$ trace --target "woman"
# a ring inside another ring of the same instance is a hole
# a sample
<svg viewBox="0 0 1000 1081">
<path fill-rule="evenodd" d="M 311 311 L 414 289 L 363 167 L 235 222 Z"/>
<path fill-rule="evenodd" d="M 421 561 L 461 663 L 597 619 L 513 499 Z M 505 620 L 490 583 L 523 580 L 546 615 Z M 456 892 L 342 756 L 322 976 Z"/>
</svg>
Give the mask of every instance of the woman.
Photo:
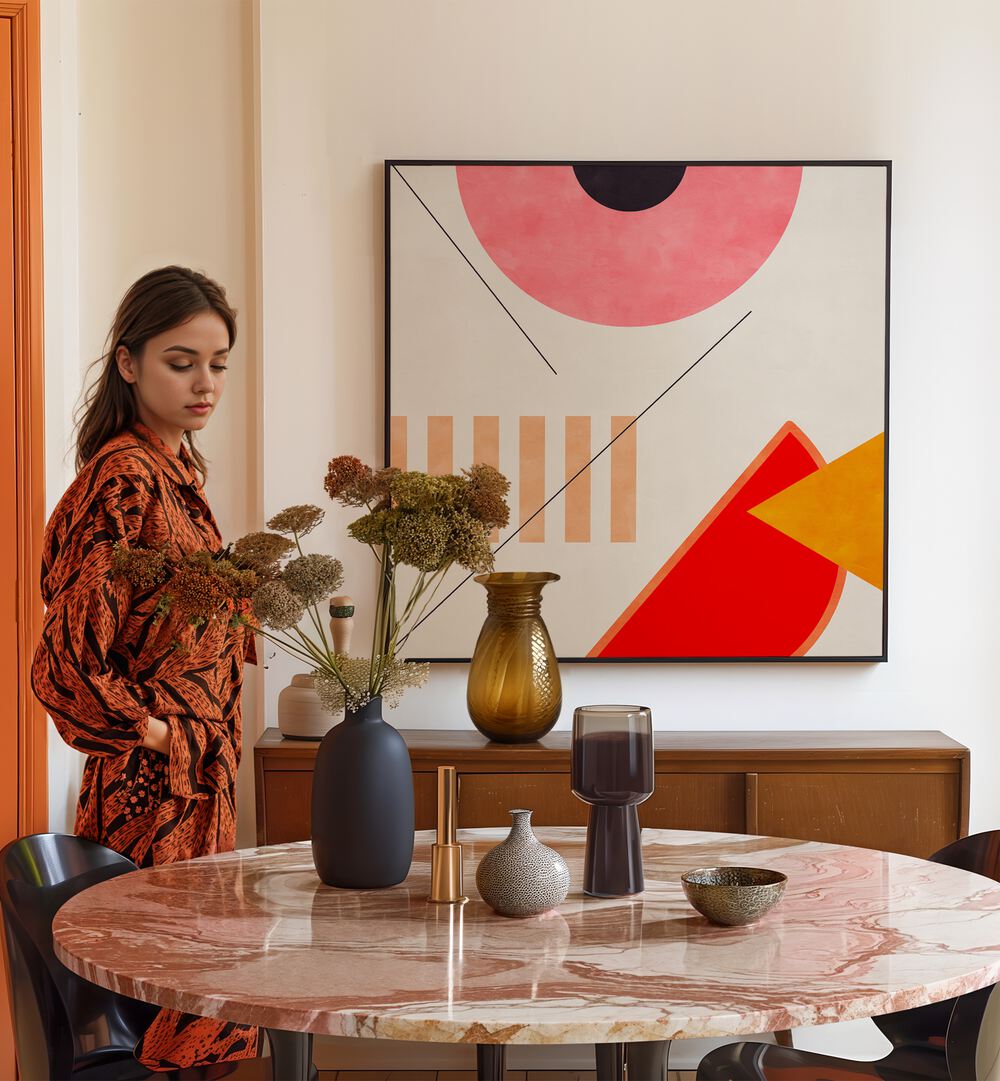
<svg viewBox="0 0 1000 1081">
<path fill-rule="evenodd" d="M 217 406 L 224 390 L 228 357 L 236 336 L 235 314 L 219 284 L 189 269 L 171 266 L 147 273 L 128 290 L 116 314 L 99 378 L 85 399 L 77 435 L 77 475 L 54 511 L 45 531 L 41 586 L 47 613 L 32 668 L 32 685 L 66 743 L 87 755 L 74 831 L 149 867 L 235 848 L 235 779 L 241 751 L 241 689 L 244 660 L 256 663 L 252 633 L 221 618 L 193 628 L 155 617 L 162 588 L 139 590 L 111 571 L 113 545 L 166 549 L 175 554 L 222 547 L 221 536 L 202 489 L 207 464 L 193 441 Z M 161 1010 L 137 1046 L 136 1057 L 151 1069 L 188 1068 L 257 1056 L 258 1029 Z"/>
</svg>

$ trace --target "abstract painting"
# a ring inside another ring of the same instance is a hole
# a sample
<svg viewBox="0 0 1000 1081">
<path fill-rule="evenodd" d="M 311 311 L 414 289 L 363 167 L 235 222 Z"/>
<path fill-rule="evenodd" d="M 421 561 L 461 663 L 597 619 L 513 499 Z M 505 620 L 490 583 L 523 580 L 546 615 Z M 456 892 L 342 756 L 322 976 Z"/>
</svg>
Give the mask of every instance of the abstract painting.
<svg viewBox="0 0 1000 1081">
<path fill-rule="evenodd" d="M 385 164 L 386 266 L 386 462 L 442 474 L 482 461 L 496 466 L 511 480 L 511 523 L 494 538 L 497 570 L 548 570 L 562 577 L 546 589 L 542 611 L 560 659 L 579 661 L 873 661 L 886 659 L 888 292 L 891 167 L 889 162 L 463 162 L 394 160 Z M 406 645 L 408 656 L 434 660 L 468 660 L 485 614 L 485 592 L 463 571 L 453 569 Z"/>
</svg>

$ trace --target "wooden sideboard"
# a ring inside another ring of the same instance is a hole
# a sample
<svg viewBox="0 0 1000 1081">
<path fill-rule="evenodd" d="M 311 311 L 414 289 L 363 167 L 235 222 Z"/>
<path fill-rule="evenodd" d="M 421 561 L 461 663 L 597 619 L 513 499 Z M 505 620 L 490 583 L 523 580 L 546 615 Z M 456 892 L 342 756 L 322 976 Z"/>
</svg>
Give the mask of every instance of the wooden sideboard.
<svg viewBox="0 0 1000 1081">
<path fill-rule="evenodd" d="M 793 837 L 868 847 L 925 857 L 969 831 L 969 749 L 936 731 L 812 732 L 790 731 L 724 732 L 657 732 L 655 736 L 656 791 L 638 810 L 643 826 Z M 492 743 L 475 731 L 401 730 L 410 751 L 414 774 L 417 829 L 435 826 L 437 766 L 455 765 L 459 773 L 459 827 L 506 826 L 510 807 L 527 807 L 534 810 L 533 823 L 540 825 L 584 825 L 589 811 L 570 791 L 570 733 L 554 732 L 537 743 L 514 745 Z M 312 769 L 318 743 L 283 739 L 277 729 L 268 728 L 255 745 L 257 836 L 259 845 L 306 839 L 309 835 Z"/>
</svg>

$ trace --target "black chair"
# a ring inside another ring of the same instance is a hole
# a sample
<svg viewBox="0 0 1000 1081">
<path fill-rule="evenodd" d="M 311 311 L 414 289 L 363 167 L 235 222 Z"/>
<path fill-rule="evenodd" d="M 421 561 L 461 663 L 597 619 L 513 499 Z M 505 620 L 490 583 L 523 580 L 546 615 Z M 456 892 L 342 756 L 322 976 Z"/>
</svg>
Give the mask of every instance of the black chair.
<svg viewBox="0 0 1000 1081">
<path fill-rule="evenodd" d="M 70 972 L 54 955 L 51 925 L 58 909 L 74 895 L 100 882 L 137 869 L 134 862 L 96 843 L 70 835 L 49 833 L 26 836 L 7 845 L 0 852 L 0 908 L 3 918 L 8 986 L 13 1016 L 17 1064 L 21 1081 L 83 1081 L 129 1081 L 152 1078 L 219 1078 L 236 1069 L 236 1064 L 226 1063 L 173 1072 L 151 1072 L 134 1058 L 133 1047 L 160 1008 L 109 991 Z"/>
<path fill-rule="evenodd" d="M 863 1062 L 816 1054 L 788 1047 L 746 1042 L 717 1048 L 702 1060 L 697 1073 L 698 1081 L 734 1081 L 805 1078 L 844 1081 L 849 1079 L 876 1078 L 910 1081 L 933 1079 L 968 1081 L 976 1077 L 975 1064 L 978 1045 L 986 1036 L 981 1025 L 994 986 L 951 999 L 871 1019 L 893 1045 L 888 1055 L 874 1062 Z M 952 843 L 930 857 L 931 861 L 966 870 L 1000 881 L 1000 829 L 972 835 Z"/>
<path fill-rule="evenodd" d="M 137 869 L 130 860 L 94 842 L 72 836 L 51 833 L 31 835 L 12 842 L 0 850 L 0 894 L 7 959 L 7 976 L 13 1015 L 18 1066 L 21 1077 L 28 1079 L 106 1078 L 110 1081 L 147 1078 L 153 1075 L 134 1058 L 133 1047 L 159 1008 L 108 991 L 71 973 L 53 954 L 52 923 L 58 909 L 74 895 L 97 883 Z"/>
</svg>

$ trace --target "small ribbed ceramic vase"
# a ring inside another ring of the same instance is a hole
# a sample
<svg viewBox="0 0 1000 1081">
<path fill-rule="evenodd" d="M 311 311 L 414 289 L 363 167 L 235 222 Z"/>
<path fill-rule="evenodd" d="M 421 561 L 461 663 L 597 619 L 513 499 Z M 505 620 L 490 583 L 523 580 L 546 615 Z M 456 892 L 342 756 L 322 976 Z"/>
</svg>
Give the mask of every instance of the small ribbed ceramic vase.
<svg viewBox="0 0 1000 1081">
<path fill-rule="evenodd" d="M 280 691 L 277 701 L 277 717 L 279 730 L 285 739 L 298 740 L 321 740 L 337 721 L 337 717 L 325 709 L 315 689 L 314 678 L 311 674 L 297 674 L 292 676 L 291 683 Z"/>
<path fill-rule="evenodd" d="M 487 589 L 487 616 L 476 644 L 470 666 L 467 690 L 467 705 L 471 719 L 480 732 L 496 742 L 518 743 L 538 740 L 551 730 L 559 718 L 562 703 L 561 680 L 555 652 L 540 611 L 542 587 L 559 579 L 559 575 L 547 572 L 497 572 L 478 576 L 474 579 Z"/>
<path fill-rule="evenodd" d="M 558 906 L 566 897 L 571 879 L 566 862 L 556 851 L 540 843 L 531 830 L 531 809 L 514 809 L 509 812 L 514 820 L 508 837 L 484 856 L 476 871 L 476 885 L 482 899 L 502 916 L 526 917 L 540 914 Z"/>
</svg>

